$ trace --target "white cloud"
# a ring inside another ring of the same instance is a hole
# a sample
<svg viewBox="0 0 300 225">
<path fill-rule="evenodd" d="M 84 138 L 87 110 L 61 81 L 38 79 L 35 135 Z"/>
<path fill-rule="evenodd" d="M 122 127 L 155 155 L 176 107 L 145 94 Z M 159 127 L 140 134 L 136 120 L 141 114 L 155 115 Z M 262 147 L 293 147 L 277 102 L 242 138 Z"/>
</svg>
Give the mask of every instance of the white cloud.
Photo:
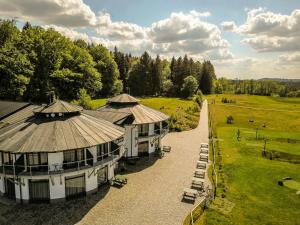
<svg viewBox="0 0 300 225">
<path fill-rule="evenodd" d="M 243 35 L 248 36 L 242 40 L 242 43 L 246 43 L 259 52 L 266 52 L 289 51 L 300 51 L 300 9 L 295 9 L 290 15 L 286 15 L 278 14 L 274 13 L 262 8 L 254 9 L 248 11 L 247 19 L 244 24 L 235 29 L 235 31 Z"/>
<path fill-rule="evenodd" d="M 300 59 L 300 52 L 296 52 L 298 53 L 288 54 L 284 54 L 279 56 L 279 63 L 282 64 L 282 63 L 287 64 L 294 64 L 294 63 L 298 65 L 299 65 Z"/>
<path fill-rule="evenodd" d="M 237 27 L 234 21 L 225 21 L 221 23 L 222 28 L 224 31 L 228 31 L 235 32 L 237 28 Z"/>
<path fill-rule="evenodd" d="M 82 0 L 21 0 L 0 0 L 0 15 L 2 16 L 17 17 L 18 19 L 42 22 L 46 24 L 51 24 L 67 26 L 72 27 L 84 27 L 95 26 L 97 22 L 96 14 L 91 10 L 89 6 L 85 4 Z"/>
<path fill-rule="evenodd" d="M 242 42 L 243 43 L 249 44 L 251 47 L 259 52 L 271 52 L 290 51 L 300 51 L 300 36 L 296 37 L 276 37 L 278 36 L 273 37 L 269 37 L 265 35 L 259 36 L 260 35 L 257 36 L 243 39 Z"/>
<path fill-rule="evenodd" d="M 279 36 L 283 37 L 290 36 L 296 36 L 300 35 L 300 10 L 298 9 L 294 10 L 291 15 L 287 15 L 277 14 L 266 10 L 266 9 L 259 8 L 257 9 L 253 9 L 248 12 L 246 23 L 239 27 L 239 32 L 246 34 L 264 35 L 273 37 L 274 36 Z"/>
<path fill-rule="evenodd" d="M 124 22 L 122 21 L 116 22 L 112 22 L 110 15 L 111 14 L 105 13 L 101 13 L 101 14 L 98 18 L 98 26 L 96 29 L 97 33 L 101 36 L 113 39 L 115 40 L 120 39 L 128 39 L 126 40 L 141 39 L 146 38 L 147 34 L 146 35 L 147 29 L 136 24 Z"/>
<path fill-rule="evenodd" d="M 201 17 L 209 13 L 202 13 L 194 11 L 190 11 L 189 13 L 173 13 L 167 18 L 156 22 L 152 24 L 150 29 L 148 33 L 151 40 L 164 52 L 171 52 L 179 54 L 185 53 L 192 54 L 198 53 L 199 54 L 205 54 L 209 51 L 226 48 L 230 47 L 228 41 L 222 38 L 220 29 L 215 25 L 201 20 Z"/>
</svg>

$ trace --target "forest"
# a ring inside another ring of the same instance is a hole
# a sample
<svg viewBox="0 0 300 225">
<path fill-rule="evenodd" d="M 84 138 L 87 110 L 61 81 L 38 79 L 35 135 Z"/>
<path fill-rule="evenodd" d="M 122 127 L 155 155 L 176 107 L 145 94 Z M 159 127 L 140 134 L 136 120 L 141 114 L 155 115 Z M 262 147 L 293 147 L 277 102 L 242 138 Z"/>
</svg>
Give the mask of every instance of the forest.
<svg viewBox="0 0 300 225">
<path fill-rule="evenodd" d="M 113 53 L 100 44 L 89 44 L 82 40 L 73 41 L 52 29 L 45 29 L 39 26 L 32 26 L 28 21 L 21 30 L 16 26 L 16 22 L 11 20 L 0 20 L 0 99 L 39 102 L 47 102 L 49 93 L 54 93 L 57 98 L 68 100 L 78 99 L 83 95 L 87 97 L 95 98 L 108 97 L 124 92 L 137 96 L 170 96 L 188 98 L 199 90 L 206 94 L 211 94 L 213 86 L 213 80 L 216 79 L 213 66 L 210 61 L 195 61 L 187 56 L 177 58 L 173 57 L 170 61 L 163 59 L 158 55 L 153 58 L 146 51 L 140 57 L 124 53 L 115 48 Z"/>
<path fill-rule="evenodd" d="M 104 98 L 121 93 L 129 93 L 136 96 L 162 96 L 187 98 L 193 96 L 199 89 L 203 94 L 220 93 L 227 93 L 261 95 L 275 95 L 293 97 L 300 97 L 300 81 L 256 80 L 232 80 L 224 78 L 217 79 L 213 64 L 209 61 L 200 62 L 185 55 L 181 57 L 167 59 L 161 58 L 158 54 L 155 58 L 145 51 L 141 56 L 133 56 L 129 53 L 120 52 L 117 47 L 112 51 L 100 44 L 87 43 L 83 40 L 77 40 L 73 41 L 52 29 L 45 29 L 39 26 L 32 26 L 28 21 L 21 29 L 16 26 L 16 20 L 0 20 L 0 99 L 37 102 L 48 102 L 50 93 L 54 93 L 57 98 L 70 101 L 79 99 Z"/>
</svg>

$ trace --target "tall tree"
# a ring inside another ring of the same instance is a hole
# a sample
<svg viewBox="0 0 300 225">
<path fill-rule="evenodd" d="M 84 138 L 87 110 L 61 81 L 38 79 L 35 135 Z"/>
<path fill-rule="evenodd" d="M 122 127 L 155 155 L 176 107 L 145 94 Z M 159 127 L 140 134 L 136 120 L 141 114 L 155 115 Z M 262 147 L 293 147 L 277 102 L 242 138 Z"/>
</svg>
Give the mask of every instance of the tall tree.
<svg viewBox="0 0 300 225">
<path fill-rule="evenodd" d="M 118 80 L 119 76 L 119 72 L 118 67 L 111 54 L 108 50 L 108 49 L 101 45 L 91 45 L 93 46 L 89 46 L 89 51 L 93 58 L 96 63 L 95 67 L 102 76 L 103 87 L 101 92 L 102 96 L 107 96 L 114 95 L 116 91 L 116 87 Z"/>
</svg>

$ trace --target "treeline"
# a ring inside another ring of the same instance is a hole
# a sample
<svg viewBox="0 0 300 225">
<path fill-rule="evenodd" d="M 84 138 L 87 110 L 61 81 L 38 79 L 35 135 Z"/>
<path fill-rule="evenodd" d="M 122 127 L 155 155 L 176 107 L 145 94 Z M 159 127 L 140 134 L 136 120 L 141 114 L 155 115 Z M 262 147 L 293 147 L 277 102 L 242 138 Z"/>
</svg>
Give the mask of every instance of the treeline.
<svg viewBox="0 0 300 225">
<path fill-rule="evenodd" d="M 269 96 L 276 95 L 282 97 L 300 97 L 300 82 L 292 81 L 284 80 L 286 81 L 278 81 L 269 79 L 265 80 L 232 80 L 224 78 L 221 78 L 214 80 L 214 92 L 217 94 L 225 93 L 242 94 L 258 95 Z"/>
<path fill-rule="evenodd" d="M 199 90 L 206 94 L 211 93 L 215 77 L 213 65 L 208 61 L 201 63 L 186 56 L 171 60 L 161 59 L 159 55 L 153 59 L 146 51 L 142 56 L 137 57 L 121 52 L 116 48 L 112 53 L 102 45 L 88 44 L 82 40 L 73 41 L 52 29 L 46 29 L 26 23 L 21 30 L 17 28 L 15 21 L 7 20 L 0 20 L 0 99 L 6 99 L 41 102 L 49 100 L 48 94 L 54 92 L 58 98 L 68 100 L 78 99 L 83 94 L 95 98 L 112 96 L 124 92 L 139 96 L 170 96 L 187 97 L 191 96 Z"/>
</svg>

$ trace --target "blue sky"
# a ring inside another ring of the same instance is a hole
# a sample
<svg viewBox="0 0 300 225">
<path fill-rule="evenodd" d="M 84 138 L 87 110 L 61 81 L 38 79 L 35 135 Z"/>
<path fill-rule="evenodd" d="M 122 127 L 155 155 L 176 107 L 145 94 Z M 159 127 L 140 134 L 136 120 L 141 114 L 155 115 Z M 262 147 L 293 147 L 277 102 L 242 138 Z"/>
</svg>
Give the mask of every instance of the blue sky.
<svg viewBox="0 0 300 225">
<path fill-rule="evenodd" d="M 265 77 L 300 78 L 300 1 L 292 0 L 241 1 L 235 0 L 220 1 L 214 0 L 166 0 L 162 1 L 156 0 L 149 1 L 145 0 L 112 0 L 106 1 L 96 0 L 0 0 L 0 18 L 17 17 L 21 24 L 27 21 L 47 28 L 51 27 L 72 39 L 80 38 L 90 42 L 100 43 L 111 49 L 116 46 L 123 51 L 138 55 L 146 50 L 153 55 L 159 54 L 163 57 L 169 58 L 173 55 L 177 57 L 186 54 L 196 59 L 203 60 L 211 60 L 215 66 L 217 75 L 232 78 L 258 78 Z"/>
</svg>

